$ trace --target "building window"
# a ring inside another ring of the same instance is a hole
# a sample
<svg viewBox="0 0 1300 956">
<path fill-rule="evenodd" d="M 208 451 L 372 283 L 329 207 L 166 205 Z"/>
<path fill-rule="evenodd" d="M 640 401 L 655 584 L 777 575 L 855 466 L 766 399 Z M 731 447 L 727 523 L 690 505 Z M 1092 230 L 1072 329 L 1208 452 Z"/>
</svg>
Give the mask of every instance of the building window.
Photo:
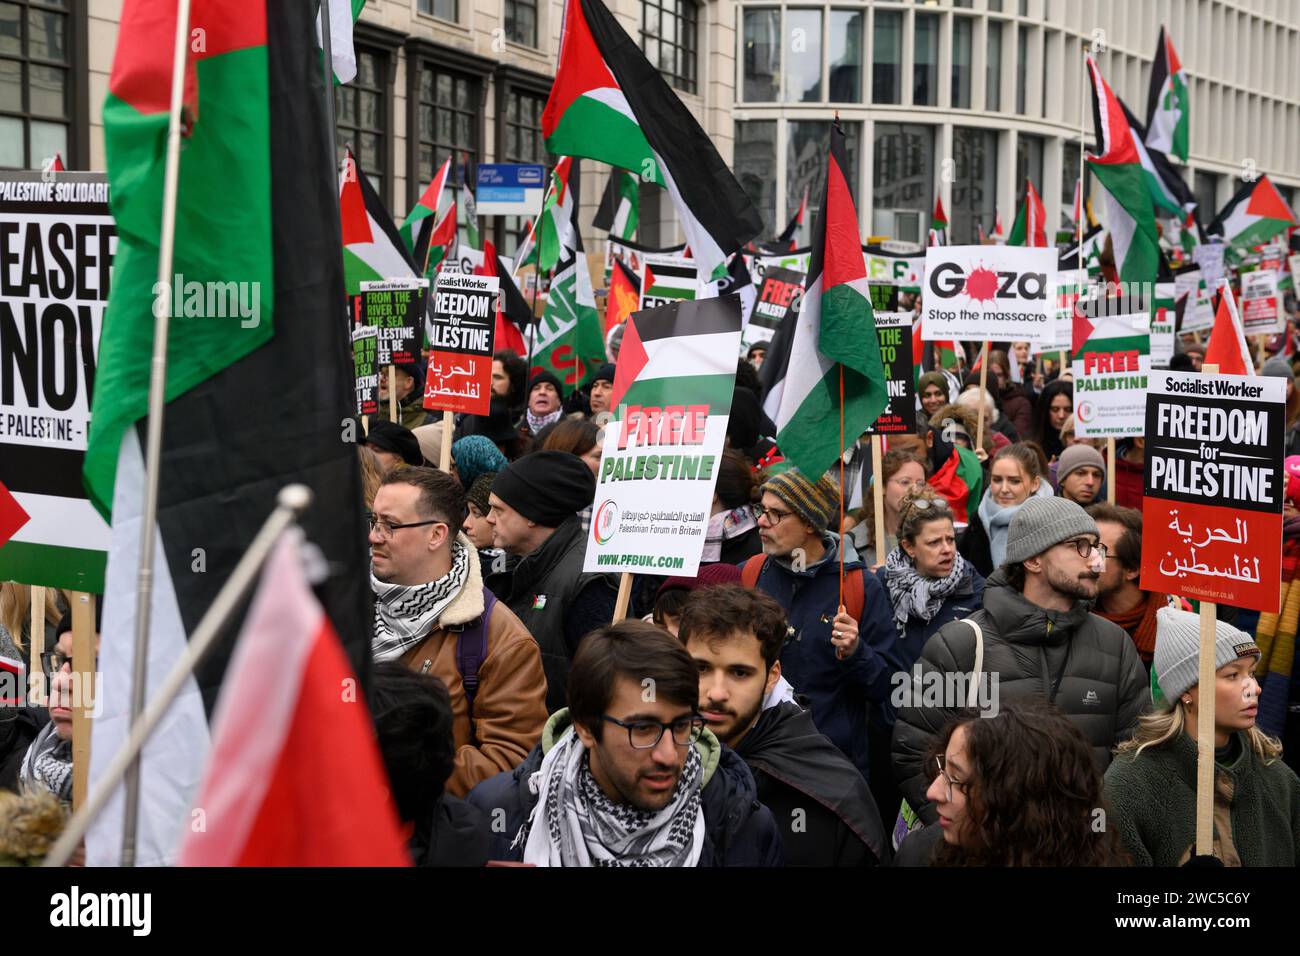
<svg viewBox="0 0 1300 956">
<path fill-rule="evenodd" d="M 506 39 L 512 42 L 532 47 L 537 47 L 537 0 L 505 0 L 505 23 Z"/>
<path fill-rule="evenodd" d="M 812 225 L 820 208 L 824 189 L 828 147 L 831 125 L 830 121 L 792 120 L 787 123 L 786 211 L 788 215 L 793 215 L 807 190 L 808 210 L 803 227 L 796 238 L 800 245 L 806 245 L 810 241 Z M 845 178 L 857 206 L 861 206 L 857 177 L 860 134 L 860 123 L 841 121 L 845 134 Z"/>
<path fill-rule="evenodd" d="M 830 97 L 831 102 L 861 103 L 863 16 L 861 10 L 831 10 L 829 45 L 829 75 Z"/>
<path fill-rule="evenodd" d="M 419 65 L 419 79 L 417 91 L 417 153 L 416 176 L 419 183 L 428 183 L 444 160 L 451 156 L 454 165 L 463 162 L 476 164 L 479 154 L 478 122 L 480 111 L 479 79 L 473 77 L 444 70 L 427 63 Z"/>
<path fill-rule="evenodd" d="M 697 45 L 697 6 L 694 0 L 642 0 L 641 44 L 643 52 L 673 86 L 685 92 L 695 93 L 697 85 L 696 57 Z"/>
<path fill-rule="evenodd" d="M 1074 229 L 1074 206 L 1075 192 L 1080 172 L 1080 157 L 1077 144 L 1066 141 L 1062 145 L 1063 152 L 1061 193 L 1062 201 L 1062 221 L 1066 229 Z"/>
<path fill-rule="evenodd" d="M 938 16 L 918 13 L 915 18 L 913 97 L 913 105 L 937 106 L 938 84 L 939 39 L 939 27 Z"/>
<path fill-rule="evenodd" d="M 779 99 L 780 67 L 780 9 L 745 9 L 743 25 L 744 52 L 743 99 L 748 102 L 773 102 Z"/>
<path fill-rule="evenodd" d="M 74 75 L 69 68 L 72 22 L 63 1 L 40 2 L 0 2 L 0 167 L 38 169 L 58 151 L 70 165 L 69 149 Z"/>
<path fill-rule="evenodd" d="M 1000 111 L 1000 100 L 1002 69 L 1002 49 L 1003 27 L 1001 22 L 989 21 L 987 25 L 986 91 L 986 109 L 991 112 Z"/>
<path fill-rule="evenodd" d="M 875 14 L 873 37 L 873 55 L 872 102 L 879 104 L 901 104 L 902 24 L 902 13 L 895 11 L 877 10 Z"/>
<path fill-rule="evenodd" d="M 954 127 L 954 179 L 951 190 L 951 241 L 955 244 L 972 244 L 978 241 L 979 229 L 982 225 L 987 233 L 992 233 L 996 217 L 997 162 L 997 132 L 990 130 Z"/>
<path fill-rule="evenodd" d="M 872 233 L 906 241 L 923 242 L 933 204 L 933 184 L 934 128 L 927 125 L 876 122 L 875 129 Z"/>
<path fill-rule="evenodd" d="M 388 128 L 386 102 L 386 58 L 383 54 L 357 48 L 357 76 L 351 84 L 335 86 L 335 101 L 338 157 L 340 164 L 344 160 L 346 147 L 350 145 L 361 168 L 378 194 L 387 200 L 388 195 L 386 134 Z"/>
<path fill-rule="evenodd" d="M 458 21 L 458 0 L 419 0 L 419 12 L 453 22 Z"/>
<path fill-rule="evenodd" d="M 956 109 L 969 109 L 971 104 L 973 28 L 974 21 L 966 17 L 955 17 L 953 23 L 952 80 L 951 93 L 951 106 Z"/>
<path fill-rule="evenodd" d="M 1024 183 L 1026 178 L 1033 182 L 1035 190 L 1039 193 L 1040 197 L 1044 195 L 1043 166 L 1044 140 L 1040 137 L 1022 133 L 1017 137 L 1016 184 L 1017 195 L 1021 195 L 1024 189 Z"/>
<path fill-rule="evenodd" d="M 737 179 L 763 218 L 766 236 L 774 236 L 784 226 L 776 224 L 777 160 L 777 122 L 773 120 L 735 122 L 735 153 L 734 168 Z"/>
<path fill-rule="evenodd" d="M 818 9 L 787 9 L 785 31 L 787 39 L 786 60 L 787 64 L 784 97 L 785 102 L 819 102 L 823 100 L 821 88 L 822 11 Z"/>
<path fill-rule="evenodd" d="M 1017 32 L 1016 94 L 1016 113 L 1023 116 L 1026 111 L 1026 95 L 1028 44 L 1029 31 L 1027 27 L 1021 26 Z"/>
<path fill-rule="evenodd" d="M 1193 181 L 1193 189 L 1201 222 L 1207 225 L 1214 217 L 1218 211 L 1217 194 L 1218 175 L 1213 173 L 1202 171 L 1195 171 Z"/>
<path fill-rule="evenodd" d="M 497 157 L 501 162 L 549 165 L 551 159 L 539 126 L 548 94 L 540 89 L 517 87 L 506 74 L 498 72 L 496 80 L 499 112 Z M 498 218 L 493 233 L 498 253 L 505 256 L 513 255 L 528 221 L 525 217 L 504 216 Z"/>
</svg>

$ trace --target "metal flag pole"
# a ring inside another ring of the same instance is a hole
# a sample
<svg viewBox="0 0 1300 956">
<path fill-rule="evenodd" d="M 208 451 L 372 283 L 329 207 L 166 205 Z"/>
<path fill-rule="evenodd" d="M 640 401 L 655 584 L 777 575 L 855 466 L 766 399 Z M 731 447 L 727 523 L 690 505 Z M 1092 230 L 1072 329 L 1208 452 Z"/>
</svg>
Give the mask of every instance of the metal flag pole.
<svg viewBox="0 0 1300 956">
<path fill-rule="evenodd" d="M 331 162 L 336 170 L 338 166 L 337 143 L 334 96 L 334 76 L 332 62 L 332 43 L 330 13 L 330 0 L 321 0 L 320 14 L 325 94 L 326 114 Z"/>
<path fill-rule="evenodd" d="M 170 314 L 173 304 L 172 274 L 174 253 L 184 83 L 191 7 L 190 0 L 178 0 L 174 48 L 157 280 L 165 298 L 162 308 L 154 302 L 154 331 L 150 375 L 145 473 L 145 495 L 141 526 L 135 622 L 135 634 L 130 719 L 133 729 L 140 719 L 145 700 L 158 497 Z M 121 866 L 134 866 L 140 785 L 140 760 L 137 754 L 126 770 Z"/>
<path fill-rule="evenodd" d="M 43 862 L 46 867 L 60 867 L 66 864 L 94 820 L 103 809 L 123 776 L 138 764 L 138 755 L 185 685 L 186 681 L 222 632 L 227 620 L 243 599 L 278 538 L 312 502 L 312 492 L 306 485 L 292 484 L 280 490 L 276 507 L 268 517 L 190 637 L 183 654 L 179 657 L 138 720 L 133 720 L 128 738 L 116 754 L 84 804 L 76 811 Z"/>
</svg>

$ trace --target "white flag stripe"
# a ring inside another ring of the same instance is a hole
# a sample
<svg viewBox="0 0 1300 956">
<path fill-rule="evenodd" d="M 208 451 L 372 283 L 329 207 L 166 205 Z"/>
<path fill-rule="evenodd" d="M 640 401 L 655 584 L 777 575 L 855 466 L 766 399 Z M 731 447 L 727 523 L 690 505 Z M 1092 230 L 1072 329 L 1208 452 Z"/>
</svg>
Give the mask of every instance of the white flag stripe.
<svg viewBox="0 0 1300 956">
<path fill-rule="evenodd" d="M 717 374 L 734 374 L 736 366 L 736 333 L 723 332 L 700 335 L 681 336 L 644 342 L 648 363 L 637 376 L 639 380 Z"/>
<path fill-rule="evenodd" d="M 13 535 L 12 540 L 34 544 L 101 551 L 109 551 L 112 533 L 100 514 L 88 500 L 17 492 L 12 492 L 13 496 L 32 519 Z"/>
<path fill-rule="evenodd" d="M 834 363 L 821 354 L 818 348 L 820 333 L 820 299 L 822 292 L 822 279 L 819 275 L 812 287 L 805 292 L 795 327 L 789 360 L 778 406 L 774 414 L 769 411 L 779 431 L 793 417 L 808 395 L 823 379 Z"/>
</svg>

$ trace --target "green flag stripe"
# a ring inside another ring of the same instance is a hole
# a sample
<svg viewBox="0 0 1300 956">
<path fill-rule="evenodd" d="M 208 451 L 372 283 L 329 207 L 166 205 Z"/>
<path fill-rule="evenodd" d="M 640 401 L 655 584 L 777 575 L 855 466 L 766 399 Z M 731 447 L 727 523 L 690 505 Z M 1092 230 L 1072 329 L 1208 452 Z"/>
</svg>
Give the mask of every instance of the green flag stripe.
<svg viewBox="0 0 1300 956">
<path fill-rule="evenodd" d="M 625 394 L 620 406 L 638 406 L 661 407 L 672 405 L 686 406 L 704 404 L 709 405 L 709 414 L 728 414 L 735 386 L 732 375 L 700 375 L 642 380 L 634 381 Z"/>
<path fill-rule="evenodd" d="M 0 580 L 40 580 L 51 586 L 93 593 L 102 592 L 107 556 L 107 552 L 38 544 L 11 540 L 0 548 Z M 83 574 L 76 573 L 75 568 L 85 569 Z"/>
<path fill-rule="evenodd" d="M 639 125 L 626 115 L 588 96 L 579 96 L 564 112 L 553 134 L 547 140 L 548 150 L 554 155 L 585 156 L 632 172 L 661 186 L 666 184 L 652 151 Z M 600 150 L 592 150 L 592 142 L 598 138 L 602 145 Z M 593 135 L 593 130 L 599 130 L 599 136 Z"/>
</svg>

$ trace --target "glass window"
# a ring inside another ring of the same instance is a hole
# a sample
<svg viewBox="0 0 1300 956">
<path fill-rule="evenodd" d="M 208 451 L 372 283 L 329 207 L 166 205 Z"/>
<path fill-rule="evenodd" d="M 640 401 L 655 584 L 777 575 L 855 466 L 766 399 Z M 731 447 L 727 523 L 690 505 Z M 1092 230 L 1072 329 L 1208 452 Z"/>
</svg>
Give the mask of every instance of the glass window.
<svg viewBox="0 0 1300 956">
<path fill-rule="evenodd" d="M 15 2 L 0 2 L 0 167 L 40 169 L 58 151 L 67 163 L 73 82 L 68 52 L 71 21 L 61 0 L 43 0 L 40 4 L 19 0 Z"/>
<path fill-rule="evenodd" d="M 786 82 L 784 96 L 785 102 L 819 102 L 823 99 L 821 87 L 822 10 L 816 10 L 787 8 L 786 13 Z"/>
<path fill-rule="evenodd" d="M 643 52 L 673 86 L 688 93 L 696 93 L 697 83 L 696 59 L 697 41 L 697 6 L 695 0 L 642 0 L 641 44 Z"/>
<path fill-rule="evenodd" d="M 830 100 L 834 102 L 861 103 L 862 47 L 863 33 L 863 12 L 855 10 L 832 10 L 830 15 L 829 46 L 829 74 Z"/>
<path fill-rule="evenodd" d="M 971 105 L 971 80 L 973 25 L 973 20 L 966 17 L 955 17 L 953 23 L 953 39 L 951 105 L 957 109 L 969 109 Z"/>
<path fill-rule="evenodd" d="M 639 215 L 637 231 L 638 242 L 654 247 L 663 247 L 671 244 L 675 235 L 673 228 L 673 219 L 665 218 L 661 198 L 666 190 L 652 183 L 641 182 L 639 189 Z"/>
<path fill-rule="evenodd" d="M 952 208 L 950 212 L 951 241 L 955 244 L 973 244 L 977 242 L 981 224 L 987 233 L 992 233 L 996 217 L 997 149 L 997 132 L 990 130 L 954 127 L 954 179 L 951 189 Z"/>
<path fill-rule="evenodd" d="M 1203 171 L 1196 171 L 1193 180 L 1193 190 L 1201 216 L 1201 221 L 1206 224 L 1213 218 L 1219 207 L 1217 200 L 1217 174 Z"/>
<path fill-rule="evenodd" d="M 387 173 L 386 72 L 383 68 L 386 59 L 382 54 L 357 47 L 357 77 L 348 85 L 335 84 L 335 99 L 338 160 L 343 163 L 347 146 L 351 146 L 359 164 L 380 197 L 387 197 Z"/>
<path fill-rule="evenodd" d="M 505 98 L 505 116 L 502 128 L 504 141 L 498 144 L 498 156 L 504 162 L 549 164 L 550 160 L 540 129 L 540 118 L 546 102 L 546 95 L 511 86 L 507 91 Z M 496 231 L 498 252 L 505 257 L 513 255 L 517 247 L 520 235 L 529 223 L 524 217 L 502 217 L 503 225 Z"/>
<path fill-rule="evenodd" d="M 1028 47 L 1028 28 L 1021 26 L 1017 32 L 1016 94 L 1016 114 L 1023 115 L 1026 111 L 1026 82 Z"/>
<path fill-rule="evenodd" d="M 906 241 L 923 242 L 933 209 L 934 157 L 934 129 L 930 125 L 886 123 L 876 122 L 874 137 L 874 175 L 872 205 L 872 233 Z"/>
<path fill-rule="evenodd" d="M 1062 145 L 1063 152 L 1061 193 L 1062 209 L 1062 219 L 1065 228 L 1073 228 L 1074 222 L 1074 206 L 1075 192 L 1080 170 L 1080 158 L 1078 144 L 1066 140 Z"/>
<path fill-rule="evenodd" d="M 1041 137 L 1020 133 L 1017 140 L 1016 188 L 1018 197 L 1023 196 L 1025 179 L 1028 178 L 1033 182 L 1035 190 L 1042 196 L 1044 192 L 1043 175 L 1043 159 L 1044 141 Z"/>
<path fill-rule="evenodd" d="M 938 85 L 939 39 L 939 21 L 936 15 L 918 13 L 915 18 L 915 36 L 913 90 L 913 104 L 918 105 L 937 105 Z"/>
<path fill-rule="evenodd" d="M 988 9 L 992 12 L 1003 12 L 1003 7 L 1002 0 L 988 0 Z"/>
<path fill-rule="evenodd" d="M 475 78 L 442 70 L 427 60 L 419 65 L 419 82 L 417 94 L 417 161 L 416 178 L 420 184 L 428 183 L 446 158 L 452 157 L 453 164 L 464 163 L 472 167 L 479 159 L 478 131 L 479 127 L 479 81 Z"/>
<path fill-rule="evenodd" d="M 506 37 L 509 41 L 532 47 L 537 47 L 537 0 L 505 0 L 505 27 Z"/>
<path fill-rule="evenodd" d="M 988 21 L 987 28 L 986 90 L 986 109 L 991 112 L 1000 111 L 1000 101 L 1002 66 L 1002 49 L 1003 27 L 1002 22 Z"/>
<path fill-rule="evenodd" d="M 872 102 L 882 104 L 901 104 L 902 24 L 902 13 L 895 11 L 877 10 L 874 17 L 873 54 Z"/>
<path fill-rule="evenodd" d="M 748 102 L 773 102 L 779 100 L 780 66 L 780 9 L 745 9 L 744 14 L 744 60 L 743 99 Z"/>
<path fill-rule="evenodd" d="M 777 122 L 773 120 L 735 122 L 735 153 L 734 168 L 737 179 L 764 219 L 765 236 L 774 236 L 784 226 L 776 224 L 777 160 Z"/>
<path fill-rule="evenodd" d="M 801 246 L 810 242 L 812 225 L 821 201 L 825 183 L 826 155 L 831 125 L 829 121 L 792 121 L 787 123 L 787 160 L 786 208 L 788 215 L 797 209 L 807 188 L 808 198 L 808 213 L 796 239 Z M 860 138 L 860 123 L 841 121 L 846 135 L 846 178 L 856 205 L 860 206 L 857 175 L 858 165 L 858 145 Z"/>
<path fill-rule="evenodd" d="M 458 7 L 457 0 L 419 0 L 419 12 L 454 22 L 458 20 Z"/>
</svg>

